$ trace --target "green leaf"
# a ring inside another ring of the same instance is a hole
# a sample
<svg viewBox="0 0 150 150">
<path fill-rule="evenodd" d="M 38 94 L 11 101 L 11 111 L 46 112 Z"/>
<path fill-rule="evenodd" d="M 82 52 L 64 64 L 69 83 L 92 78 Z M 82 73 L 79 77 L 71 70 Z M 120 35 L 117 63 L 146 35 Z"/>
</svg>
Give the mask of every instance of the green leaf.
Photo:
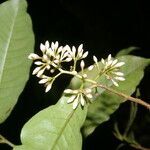
<svg viewBox="0 0 150 150">
<path fill-rule="evenodd" d="M 117 53 L 116 57 L 123 56 L 123 55 L 127 55 L 132 52 L 139 49 L 138 47 L 130 47 L 123 49 Z"/>
<path fill-rule="evenodd" d="M 73 104 L 67 104 L 67 101 L 68 97 L 63 96 L 56 105 L 52 106 L 49 107 L 41 111 L 28 121 L 23 128 L 21 134 L 21 140 L 23 145 L 19 146 L 17 146 L 12 150 L 26 150 L 24 149 L 31 150 L 80 150 L 82 147 L 82 137 L 80 131 L 81 126 L 82 126 L 86 116 L 87 110 L 85 106 L 83 110 L 80 106 L 75 110 L 73 110 L 72 105 Z"/>
<path fill-rule="evenodd" d="M 88 111 L 86 120 L 83 126 L 83 135 L 86 136 L 87 136 L 93 132 L 97 126 L 106 121 L 110 118 L 110 115 L 116 111 L 121 103 L 125 101 L 126 100 L 121 97 L 119 97 L 116 95 L 108 92 L 103 89 L 99 89 L 98 91 L 100 96 L 96 97 L 96 98 L 92 104 L 88 106 Z M 112 86 L 112 88 L 122 92 L 128 95 L 130 95 L 135 91 L 136 87 L 140 82 L 144 74 L 144 68 L 150 63 L 150 59 L 147 59 L 139 57 L 127 55 L 125 56 L 118 57 L 119 61 L 123 61 L 126 63 L 125 64 L 122 68 L 121 73 L 122 71 L 125 75 L 126 80 L 123 82 L 119 82 L 119 88 L 116 88 L 109 82 L 104 78 L 100 78 L 98 82 L 107 86 L 110 87 Z M 75 77 L 72 81 L 71 86 L 72 88 L 76 88 L 80 85 L 80 81 L 78 81 Z M 94 79 L 97 73 L 96 70 L 94 70 L 90 72 L 87 72 L 88 76 L 89 78 L 89 76 Z M 100 63 L 99 63 L 100 65 L 102 64 Z"/>
<path fill-rule="evenodd" d="M 8 117 L 17 101 L 18 98 L 24 87 L 29 75 L 29 70 L 31 63 L 31 62 L 27 60 L 27 56 L 33 51 L 34 45 L 34 40 L 32 28 L 31 20 L 29 16 L 26 11 L 27 9 L 27 5 L 25 1 L 26 0 L 10 0 L 6 2 L 5 2 L 0 5 L 0 123 L 1 123 Z"/>
</svg>

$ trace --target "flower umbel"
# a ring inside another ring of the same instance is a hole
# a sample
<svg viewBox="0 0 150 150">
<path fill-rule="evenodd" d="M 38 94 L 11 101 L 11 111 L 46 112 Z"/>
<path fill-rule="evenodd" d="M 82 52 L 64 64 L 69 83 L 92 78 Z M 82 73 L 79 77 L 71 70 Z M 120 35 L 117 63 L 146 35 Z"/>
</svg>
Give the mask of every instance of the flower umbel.
<svg viewBox="0 0 150 150">
<path fill-rule="evenodd" d="M 73 109 L 77 108 L 79 104 L 83 107 L 89 102 L 93 99 L 92 87 L 96 89 L 97 80 L 96 82 L 97 77 L 98 78 L 103 74 L 105 75 L 107 79 L 111 80 L 114 85 L 118 86 L 117 80 L 118 81 L 123 81 L 125 80 L 124 75 L 123 73 L 119 71 L 120 67 L 124 65 L 124 62 L 120 62 L 119 63 L 117 59 L 112 60 L 111 53 L 106 60 L 102 59 L 101 62 L 102 65 L 100 65 L 96 56 L 93 56 L 93 61 L 94 59 L 95 64 L 88 67 L 89 72 L 90 71 L 95 67 L 98 71 L 98 73 L 96 79 L 92 79 L 89 78 L 86 71 L 85 70 L 85 62 L 86 61 L 82 60 L 88 56 L 88 51 L 84 52 L 82 43 L 77 49 L 73 45 L 71 49 L 68 45 L 64 46 L 59 46 L 59 44 L 56 40 L 55 44 L 53 41 L 51 44 L 47 41 L 46 40 L 45 44 L 40 43 L 40 46 L 41 56 L 34 53 L 31 53 L 28 57 L 28 58 L 33 60 L 36 67 L 33 71 L 32 74 L 38 76 L 36 77 L 40 78 L 39 84 L 44 84 L 45 88 L 46 86 L 45 92 L 48 92 L 51 88 L 54 82 L 60 75 L 65 74 L 75 76 L 81 80 L 81 85 L 79 89 L 75 90 L 70 89 L 66 89 L 64 92 L 65 94 L 70 96 L 70 97 L 67 102 L 68 103 L 73 103 Z M 63 63 L 67 63 L 71 62 L 69 67 L 68 68 L 70 69 L 66 69 L 63 65 Z M 77 73 L 77 65 L 79 64 L 81 69 L 81 73 Z M 87 82 L 89 84 L 84 84 Z M 89 86 L 88 88 L 85 86 Z"/>
<path fill-rule="evenodd" d="M 66 49 L 64 49 L 61 45 L 59 48 L 59 45 L 57 41 L 54 44 L 52 41 L 51 46 L 50 48 L 49 44 L 50 45 L 48 41 L 46 41 L 44 46 L 41 42 L 40 49 L 42 53 L 42 56 L 38 56 L 37 54 L 31 53 L 28 57 L 28 58 L 33 60 L 35 61 L 34 64 L 38 66 L 34 69 L 32 74 L 34 75 L 38 75 L 36 76 L 39 77 L 43 74 L 45 70 L 50 70 L 50 73 L 52 73 L 59 68 L 62 62 L 68 62 L 72 60 L 72 58 L 68 57 L 68 53 Z"/>
<path fill-rule="evenodd" d="M 59 44 L 56 40 L 55 44 L 53 41 L 51 44 L 47 41 L 46 40 L 45 44 L 40 43 L 40 49 L 42 53 L 42 56 L 40 56 L 34 53 L 31 53 L 28 57 L 28 58 L 33 60 L 35 65 L 38 66 L 33 70 L 32 74 L 37 76 L 37 77 L 41 79 L 39 82 L 41 84 L 45 84 L 46 89 L 45 92 L 47 92 L 50 90 L 53 83 L 56 78 L 62 74 L 67 74 L 75 76 L 76 74 L 76 66 L 77 61 L 81 61 L 81 67 L 83 71 L 84 67 L 84 61 L 80 59 L 84 59 L 88 55 L 88 51 L 84 53 L 83 50 L 83 44 L 80 45 L 77 50 L 73 45 L 72 49 L 67 45 L 63 47 L 64 46 L 59 46 Z M 64 62 L 70 62 L 73 61 L 74 65 L 69 67 L 72 69 L 68 70 L 67 70 L 62 67 Z M 50 77 L 47 75 L 49 72 Z M 84 74 L 83 76 L 85 77 L 86 75 Z"/>
<path fill-rule="evenodd" d="M 119 71 L 120 67 L 124 65 L 126 63 L 122 62 L 118 62 L 118 59 L 114 59 L 114 60 L 112 59 L 111 54 L 110 54 L 107 59 L 106 62 L 102 57 L 101 62 L 103 65 L 104 66 L 102 70 L 102 74 L 103 72 L 107 79 L 110 79 L 115 86 L 119 86 L 117 82 L 118 81 L 123 81 L 125 80 L 124 75 L 123 73 Z"/>
<path fill-rule="evenodd" d="M 71 95 L 67 102 L 68 103 L 73 103 L 73 109 L 76 109 L 79 104 L 80 103 L 83 108 L 85 104 L 85 103 L 89 102 L 93 98 L 92 94 L 92 90 L 90 88 L 86 88 L 86 89 L 73 90 L 71 89 L 67 89 L 63 92 L 67 95 Z"/>
</svg>

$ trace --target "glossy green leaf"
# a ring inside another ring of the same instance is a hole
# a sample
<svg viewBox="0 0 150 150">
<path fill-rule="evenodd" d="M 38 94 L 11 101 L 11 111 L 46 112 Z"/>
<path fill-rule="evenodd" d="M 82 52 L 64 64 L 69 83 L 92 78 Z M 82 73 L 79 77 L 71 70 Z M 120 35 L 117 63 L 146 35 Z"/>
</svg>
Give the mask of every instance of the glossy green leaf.
<svg viewBox="0 0 150 150">
<path fill-rule="evenodd" d="M 24 87 L 29 75 L 29 70 L 31 63 L 27 58 L 28 54 L 32 52 L 33 50 L 34 44 L 34 40 L 32 28 L 31 20 L 29 16 L 26 11 L 27 11 L 27 5 L 25 1 L 26 0 L 10 0 L 6 2 L 5 2 L 0 5 L 0 123 L 1 123 L 8 117 L 17 101 L 18 98 Z"/>
<path fill-rule="evenodd" d="M 86 136 L 87 136 L 93 132 L 97 126 L 106 121 L 109 119 L 111 114 L 115 112 L 114 111 L 118 109 L 119 105 L 124 101 L 126 100 L 121 97 L 119 97 L 116 95 L 108 92 L 103 89 L 99 89 L 98 91 L 100 95 L 95 98 L 94 102 L 90 105 L 89 106 L 86 120 L 83 126 L 83 135 Z M 126 63 L 125 64 L 122 68 L 121 73 L 122 71 L 125 75 L 126 80 L 122 82 L 119 82 L 119 87 L 117 88 L 114 87 L 111 82 L 102 77 L 100 78 L 98 82 L 107 86 L 122 92 L 126 94 L 130 95 L 135 91 L 136 87 L 140 82 L 144 74 L 144 69 L 150 62 L 150 60 L 148 59 L 143 58 L 129 55 L 125 55 L 127 56 L 122 56 L 118 58 L 120 61 L 124 61 Z M 80 85 L 81 84 L 79 79 L 75 78 L 74 78 L 71 83 L 70 87 L 73 88 L 78 88 Z M 95 79 L 93 78 L 98 75 L 97 70 L 93 70 L 89 72 L 88 71 L 86 72 L 91 79 Z M 100 65 L 102 64 L 100 63 L 99 63 Z"/>
<path fill-rule="evenodd" d="M 117 53 L 116 57 L 117 55 L 117 57 L 130 54 L 132 52 L 139 49 L 138 47 L 130 47 L 123 49 Z"/>
<path fill-rule="evenodd" d="M 80 106 L 75 110 L 72 109 L 72 104 L 67 104 L 66 100 L 67 101 L 68 97 L 63 96 L 56 105 L 52 106 L 49 107 L 41 111 L 29 120 L 22 129 L 21 136 L 22 145 L 21 146 L 17 146 L 12 150 L 65 150 L 81 150 L 82 146 L 82 137 L 80 131 L 81 126 L 82 126 L 86 116 L 87 110 L 85 106 L 83 110 Z"/>
</svg>

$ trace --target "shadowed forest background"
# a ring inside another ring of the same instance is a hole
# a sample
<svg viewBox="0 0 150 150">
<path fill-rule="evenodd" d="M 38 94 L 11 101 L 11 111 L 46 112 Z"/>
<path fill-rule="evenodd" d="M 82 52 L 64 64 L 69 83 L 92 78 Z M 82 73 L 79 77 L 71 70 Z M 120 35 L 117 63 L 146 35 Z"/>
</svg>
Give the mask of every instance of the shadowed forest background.
<svg viewBox="0 0 150 150">
<path fill-rule="evenodd" d="M 80 0 L 44 0 L 40 1 L 28 0 L 28 11 L 31 17 L 33 24 L 33 28 L 35 35 L 35 51 L 38 53 L 40 42 L 44 43 L 46 40 L 53 41 L 57 41 L 63 45 L 67 44 L 71 46 L 73 45 L 77 46 L 83 42 L 84 49 L 89 51 L 90 56 L 95 55 L 100 59 L 101 57 L 106 58 L 110 53 L 114 56 L 119 50 L 132 46 L 140 48 L 132 53 L 132 54 L 148 58 L 150 58 L 150 9 L 148 3 L 149 2 L 137 0 L 115 1 L 108 0 L 102 1 L 94 0 L 90 1 Z M 49 93 L 44 94 L 44 86 L 38 85 L 37 78 L 31 76 L 26 86 L 24 91 L 21 95 L 18 102 L 9 118 L 4 123 L 0 125 L 0 133 L 16 144 L 20 143 L 19 135 L 22 127 L 25 123 L 28 120 L 35 114 L 42 109 L 47 107 L 52 104 L 55 104 L 61 95 L 62 92 L 69 83 L 68 78 L 64 76 L 58 79 L 57 82 Z M 130 105 L 128 101 L 120 106 L 120 108 L 112 115 L 110 120 L 104 123 L 97 128 L 94 133 L 84 140 L 83 146 L 83 150 L 115 150 L 120 141 L 115 138 L 113 134 L 113 126 L 115 121 L 119 121 L 123 130 L 128 117 L 129 107 Z M 139 110 L 135 122 L 135 126 L 134 128 L 137 141 L 146 147 L 150 147 L 150 112 L 139 105 Z M 149 88 L 150 82 L 149 78 L 150 74 L 150 67 L 147 67 L 145 71 L 145 76 L 144 78 L 139 86 L 141 94 L 141 98 L 145 100 L 150 103 L 150 92 Z M 11 149 L 5 145 L 0 145 L 0 150 L 7 150 Z M 135 150 L 127 145 L 121 150 Z M 88 57 L 86 64 L 91 65 L 92 61 L 91 57 Z"/>
</svg>

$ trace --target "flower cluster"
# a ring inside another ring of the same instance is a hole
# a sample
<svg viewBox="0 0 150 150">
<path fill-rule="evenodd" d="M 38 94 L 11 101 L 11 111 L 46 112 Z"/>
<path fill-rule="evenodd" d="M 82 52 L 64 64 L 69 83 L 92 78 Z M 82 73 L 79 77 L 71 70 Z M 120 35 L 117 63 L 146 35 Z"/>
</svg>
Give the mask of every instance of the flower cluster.
<svg viewBox="0 0 150 150">
<path fill-rule="evenodd" d="M 83 44 L 79 45 L 80 46 L 76 49 L 74 45 L 71 49 L 68 45 L 64 46 L 59 46 L 59 43 L 56 41 L 54 44 L 52 41 L 51 45 L 47 40 L 45 44 L 41 44 L 40 47 L 41 53 L 42 51 L 42 56 L 40 56 L 34 53 L 32 53 L 27 57 L 30 59 L 35 60 L 34 65 L 35 63 L 36 67 L 33 71 L 32 74 L 38 76 L 36 77 L 40 78 L 39 84 L 44 84 L 46 88 L 44 92 L 48 92 L 51 89 L 52 85 L 56 78 L 57 78 L 62 74 L 66 74 L 70 75 L 75 76 L 81 80 L 82 80 L 82 84 L 80 88 L 81 89 L 74 90 L 70 89 L 66 89 L 64 92 L 65 94 L 70 96 L 70 97 L 67 102 L 68 103 L 73 103 L 73 109 L 76 109 L 79 104 L 83 107 L 86 103 L 91 101 L 93 98 L 92 92 L 92 88 L 98 88 L 92 84 L 97 84 L 96 79 L 89 79 L 86 73 L 85 72 L 85 63 L 83 59 L 87 57 L 88 55 L 88 51 L 84 52 L 83 49 Z M 96 56 L 93 56 L 93 61 L 94 59 L 95 64 L 88 67 L 88 70 L 91 71 L 95 66 L 98 71 L 98 77 L 102 76 L 100 75 L 105 75 L 107 79 L 112 81 L 112 83 L 116 86 L 118 86 L 118 81 L 123 81 L 125 80 L 124 75 L 123 73 L 119 71 L 120 67 L 124 65 L 126 63 L 122 62 L 118 62 L 118 60 L 117 59 L 113 59 L 110 54 L 106 60 L 105 61 L 102 57 L 100 65 Z M 66 69 L 62 66 L 64 62 L 73 62 L 71 63 L 70 64 L 70 69 Z M 77 65 L 77 61 L 81 61 L 80 62 L 81 73 L 78 74 L 76 70 Z M 91 84 L 92 86 L 83 89 L 85 81 Z"/>
<path fill-rule="evenodd" d="M 59 75 L 65 72 L 66 73 L 70 74 L 69 71 L 72 71 L 72 74 L 75 74 L 76 68 L 76 62 L 79 60 L 83 59 L 88 56 L 88 51 L 84 53 L 83 50 L 83 44 L 80 45 L 77 50 L 73 45 L 72 49 L 67 45 L 63 47 L 64 46 L 59 46 L 59 44 L 56 40 L 55 44 L 54 42 L 51 43 L 51 47 L 48 41 L 46 41 L 45 44 L 40 43 L 40 49 L 42 53 L 42 56 L 40 56 L 34 53 L 32 53 L 27 57 L 35 61 L 34 64 L 38 66 L 33 70 L 32 74 L 35 75 L 41 79 L 39 82 L 41 84 L 45 84 L 46 88 L 45 92 L 48 92 L 51 88 L 54 81 Z M 74 66 L 69 67 L 72 69 L 67 72 L 66 71 L 62 69 L 62 63 L 66 62 L 69 62 L 74 61 Z M 48 70 L 52 75 L 56 70 L 59 72 L 56 76 L 52 77 L 45 75 L 45 71 Z"/>
<path fill-rule="evenodd" d="M 111 54 L 110 54 L 107 59 L 106 61 L 102 58 L 101 62 L 104 66 L 103 71 L 105 74 L 108 80 L 109 78 L 113 83 L 115 86 L 119 86 L 117 82 L 118 81 L 123 81 L 125 80 L 124 75 L 123 73 L 119 71 L 120 67 L 124 65 L 126 63 L 124 62 L 118 62 L 118 59 L 114 59 L 114 60 L 112 59 Z"/>
<path fill-rule="evenodd" d="M 113 61 L 111 54 L 109 54 L 107 59 L 105 61 L 102 57 L 101 62 L 103 64 L 103 68 L 100 68 L 99 63 L 98 65 L 98 60 L 95 55 L 94 57 L 93 55 L 93 59 L 97 68 L 100 73 L 100 74 L 104 74 L 105 75 L 107 79 L 111 80 L 114 85 L 118 87 L 119 86 L 117 82 L 118 81 L 123 81 L 125 80 L 124 75 L 123 73 L 119 71 L 121 66 L 122 66 L 126 63 L 122 62 L 118 62 L 118 59 L 114 59 Z M 94 65 L 93 65 L 88 68 L 90 70 L 92 70 L 94 67 Z"/>
<path fill-rule="evenodd" d="M 67 89 L 63 92 L 71 97 L 67 100 L 67 103 L 73 103 L 73 109 L 76 109 L 80 102 L 81 106 L 84 106 L 87 101 L 91 101 L 92 97 L 93 98 L 92 94 L 92 90 L 89 88 L 85 88 L 87 89 L 81 89 L 77 90 Z"/>
</svg>

